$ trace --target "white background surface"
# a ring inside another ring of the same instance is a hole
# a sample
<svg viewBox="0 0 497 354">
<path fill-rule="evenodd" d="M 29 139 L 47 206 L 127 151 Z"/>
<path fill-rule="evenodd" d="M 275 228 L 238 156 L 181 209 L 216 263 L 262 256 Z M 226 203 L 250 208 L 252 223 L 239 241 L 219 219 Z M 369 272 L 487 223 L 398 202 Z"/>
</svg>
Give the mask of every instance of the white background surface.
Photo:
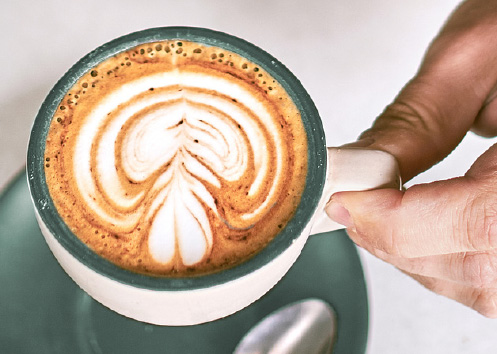
<svg viewBox="0 0 497 354">
<path fill-rule="evenodd" d="M 330 145 L 339 145 L 354 140 L 384 108 L 416 70 L 426 47 L 458 2 L 454 0 L 342 0 L 262 1 L 213 0 L 109 1 L 3 1 L 0 16 L 0 36 L 2 47 L 0 64 L 0 188 L 24 165 L 26 143 L 32 121 L 44 97 L 62 74 L 82 56 L 99 45 L 123 34 L 150 27 L 176 25 L 188 25 L 206 27 L 223 31 L 245 38 L 268 51 L 290 68 L 302 82 L 313 98 L 321 114 Z M 489 320 L 450 300 L 432 294 L 392 267 L 362 252 L 369 290 L 371 312 L 369 353 L 497 353 L 497 320 Z M 494 142 L 469 135 L 451 156 L 433 169 L 414 179 L 416 183 L 462 175 L 475 158 Z"/>
</svg>

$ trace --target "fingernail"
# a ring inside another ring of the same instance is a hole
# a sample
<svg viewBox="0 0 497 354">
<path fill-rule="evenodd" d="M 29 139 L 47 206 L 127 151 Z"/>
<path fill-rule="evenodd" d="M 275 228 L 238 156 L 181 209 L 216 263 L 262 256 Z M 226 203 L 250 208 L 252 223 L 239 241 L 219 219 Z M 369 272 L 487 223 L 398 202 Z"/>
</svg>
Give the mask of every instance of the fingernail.
<svg viewBox="0 0 497 354">
<path fill-rule="evenodd" d="M 349 212 L 344 206 L 337 202 L 332 200 L 326 207 L 326 212 L 331 219 L 336 222 L 348 228 L 353 228 L 354 226 L 353 221 Z"/>
</svg>

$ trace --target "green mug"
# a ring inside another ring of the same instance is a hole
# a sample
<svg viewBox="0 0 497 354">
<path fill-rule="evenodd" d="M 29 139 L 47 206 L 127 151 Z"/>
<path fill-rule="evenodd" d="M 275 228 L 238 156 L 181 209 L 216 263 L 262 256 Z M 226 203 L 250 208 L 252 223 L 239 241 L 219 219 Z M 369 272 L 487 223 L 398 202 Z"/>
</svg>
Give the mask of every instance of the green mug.
<svg viewBox="0 0 497 354">
<path fill-rule="evenodd" d="M 62 267 L 76 283 L 92 297 L 111 309 L 125 316 L 141 321 L 159 325 L 193 325 L 218 319 L 229 315 L 251 304 L 273 287 L 285 274 L 296 260 L 310 235 L 340 228 L 325 216 L 324 208 L 333 192 L 343 190 L 361 190 L 400 185 L 395 158 L 385 152 L 357 149 L 327 148 L 322 123 L 315 105 L 299 81 L 283 64 L 266 52 L 245 40 L 223 33 L 207 29 L 186 27 L 165 27 L 151 29 L 129 34 L 102 45 L 81 59 L 58 81 L 43 103 L 32 127 L 27 156 L 27 174 L 30 191 L 39 225 L 49 247 Z M 95 253 L 74 235 L 56 210 L 48 189 L 44 170 L 45 160 L 44 156 L 46 140 L 51 121 L 64 96 L 81 77 L 99 63 L 117 54 L 141 44 L 165 40 L 179 40 L 197 42 L 207 46 L 213 46 L 236 53 L 259 66 L 275 78 L 287 92 L 300 112 L 307 137 L 307 159 L 308 169 L 302 198 L 292 218 L 281 232 L 263 249 L 248 261 L 220 272 L 194 277 L 173 278 L 149 276 L 122 269 Z"/>
</svg>

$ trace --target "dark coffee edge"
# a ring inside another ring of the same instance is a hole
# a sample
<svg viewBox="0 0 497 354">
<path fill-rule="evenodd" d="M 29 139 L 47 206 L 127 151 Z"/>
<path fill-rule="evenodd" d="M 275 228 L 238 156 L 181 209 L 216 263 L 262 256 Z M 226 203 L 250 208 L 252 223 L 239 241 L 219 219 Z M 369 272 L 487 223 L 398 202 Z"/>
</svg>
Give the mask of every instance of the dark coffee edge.
<svg viewBox="0 0 497 354">
<path fill-rule="evenodd" d="M 34 121 L 28 148 L 27 171 L 28 181 L 36 208 L 40 210 L 43 204 L 45 212 L 40 213 L 42 220 L 60 244 L 78 260 L 93 270 L 116 281 L 138 287 L 159 290 L 192 290 L 222 284 L 248 274 L 265 265 L 284 251 L 298 238 L 312 217 L 320 200 L 326 174 L 326 147 L 323 127 L 316 107 L 301 83 L 288 68 L 264 50 L 240 38 L 208 29 L 192 27 L 161 27 L 132 33 L 113 40 L 97 48 L 75 63 L 58 81 L 43 103 Z M 143 275 L 120 268 L 98 255 L 82 242 L 67 226 L 57 212 L 46 183 L 44 169 L 44 156 L 46 139 L 52 118 L 67 91 L 71 89 L 82 76 L 99 63 L 117 54 L 144 43 L 159 42 L 166 40 L 183 40 L 201 43 L 205 45 L 218 47 L 238 54 L 264 69 L 284 88 L 299 110 L 301 114 L 308 141 L 308 167 L 305 188 L 299 205 L 290 221 L 282 231 L 272 240 L 270 244 L 249 260 L 237 266 L 212 274 L 195 277 L 171 278 Z"/>
</svg>

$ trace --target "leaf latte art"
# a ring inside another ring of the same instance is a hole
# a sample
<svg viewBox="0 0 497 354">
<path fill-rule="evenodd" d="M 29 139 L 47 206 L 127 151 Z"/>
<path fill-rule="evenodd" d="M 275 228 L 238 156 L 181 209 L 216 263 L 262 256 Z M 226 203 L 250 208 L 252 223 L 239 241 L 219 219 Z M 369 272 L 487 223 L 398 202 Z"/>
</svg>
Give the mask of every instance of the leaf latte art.
<svg viewBox="0 0 497 354">
<path fill-rule="evenodd" d="M 54 116 L 47 139 L 45 154 L 47 183 L 58 212 L 77 237 L 99 254 L 121 267 L 138 272 L 162 276 L 198 275 L 218 271 L 245 261 L 266 246 L 291 218 L 300 200 L 306 177 L 307 142 L 299 112 L 283 88 L 265 71 L 238 55 L 216 47 L 209 47 L 191 42 L 168 41 L 141 45 L 108 59 L 84 75 L 65 96 Z"/>
</svg>

